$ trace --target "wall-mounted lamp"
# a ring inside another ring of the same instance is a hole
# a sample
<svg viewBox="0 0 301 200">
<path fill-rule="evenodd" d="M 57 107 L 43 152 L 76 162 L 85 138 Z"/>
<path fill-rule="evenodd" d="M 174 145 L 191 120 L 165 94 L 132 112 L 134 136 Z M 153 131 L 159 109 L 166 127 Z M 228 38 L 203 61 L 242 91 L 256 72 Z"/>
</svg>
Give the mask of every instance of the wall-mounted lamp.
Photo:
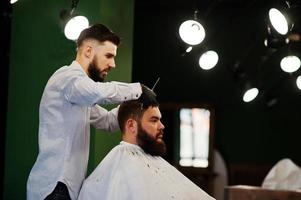
<svg viewBox="0 0 301 200">
<path fill-rule="evenodd" d="M 182 40 L 186 43 L 190 45 L 197 45 L 201 43 L 204 40 L 205 36 L 205 30 L 202 25 L 198 22 L 194 20 L 187 20 L 182 23 L 179 28 L 179 34 Z"/>
<path fill-rule="evenodd" d="M 200 56 L 199 61 L 199 65 L 202 69 L 207 70 L 209 70 L 215 67 L 218 62 L 219 57 L 217 53 L 216 52 L 212 50 L 209 50 L 205 52 Z"/>
<path fill-rule="evenodd" d="M 299 58 L 297 56 L 293 55 L 289 55 L 282 58 L 282 59 L 280 63 L 280 66 L 283 71 L 288 73 L 292 73 L 296 71 L 300 68 L 301 63 Z"/>
<path fill-rule="evenodd" d="M 10 3 L 13 4 L 17 2 L 19 0 L 10 0 Z"/>
<path fill-rule="evenodd" d="M 184 21 L 180 26 L 179 29 L 179 35 L 182 40 L 187 44 L 192 46 L 200 44 L 204 39 L 206 34 L 205 35 L 205 30 L 203 26 L 198 22 L 197 15 L 198 11 L 196 10 L 194 13 L 194 19 Z"/>
<path fill-rule="evenodd" d="M 285 17 L 279 10 L 275 8 L 271 8 L 269 11 L 269 19 L 273 28 L 280 34 L 283 35 L 287 34 L 288 30 L 288 23 Z"/>
<path fill-rule="evenodd" d="M 259 91 L 258 88 L 254 87 L 252 88 L 251 88 L 245 91 L 243 95 L 243 101 L 246 102 L 250 102 L 254 100 L 258 95 Z"/>
<path fill-rule="evenodd" d="M 298 76 L 296 80 L 296 84 L 299 90 L 300 89 L 301 91 L 301 76 Z"/>
<path fill-rule="evenodd" d="M 295 19 L 293 17 L 296 11 L 295 12 L 296 9 L 290 5 L 288 1 L 282 0 L 275 0 L 273 5 L 270 8 L 268 12 L 267 29 L 267 36 L 264 42 L 265 46 L 269 47 L 270 48 L 279 48 L 284 46 L 288 44 L 291 40 L 292 31 L 295 25 L 294 24 Z"/>
<path fill-rule="evenodd" d="M 268 26 L 271 28 L 270 31 L 275 32 L 281 35 L 285 35 L 290 31 L 293 26 L 293 23 L 289 20 L 288 15 L 290 9 L 290 5 L 288 1 L 280 0 L 276 0 L 270 9 L 269 8 L 268 15 L 269 21 Z"/>
<path fill-rule="evenodd" d="M 89 24 L 89 23 L 88 19 L 84 16 L 82 16 L 75 14 L 74 13 L 75 10 L 79 1 L 80 0 L 73 0 L 72 2 L 71 9 L 69 10 L 65 9 L 61 11 L 60 16 L 60 17 L 63 21 L 64 25 L 64 33 L 67 39 L 72 40 L 77 40 L 82 30 L 88 28 Z"/>
<path fill-rule="evenodd" d="M 82 30 L 88 28 L 89 24 L 89 23 L 88 19 L 84 16 L 75 16 L 70 19 L 69 20 L 66 24 L 64 29 L 64 33 L 67 39 L 72 40 L 77 40 Z"/>
</svg>

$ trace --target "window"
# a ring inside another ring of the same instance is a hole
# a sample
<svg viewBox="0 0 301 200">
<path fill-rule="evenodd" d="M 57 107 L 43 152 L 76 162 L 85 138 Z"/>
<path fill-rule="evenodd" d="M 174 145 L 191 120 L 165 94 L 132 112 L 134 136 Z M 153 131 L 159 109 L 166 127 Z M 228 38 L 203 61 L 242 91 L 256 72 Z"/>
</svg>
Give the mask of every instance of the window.
<svg viewBox="0 0 301 200">
<path fill-rule="evenodd" d="M 210 111 L 206 109 L 200 108 L 181 108 L 180 111 L 180 155 L 179 164 L 182 166 L 189 166 L 196 167 L 207 168 L 209 163 L 209 157 L 210 121 Z"/>
</svg>

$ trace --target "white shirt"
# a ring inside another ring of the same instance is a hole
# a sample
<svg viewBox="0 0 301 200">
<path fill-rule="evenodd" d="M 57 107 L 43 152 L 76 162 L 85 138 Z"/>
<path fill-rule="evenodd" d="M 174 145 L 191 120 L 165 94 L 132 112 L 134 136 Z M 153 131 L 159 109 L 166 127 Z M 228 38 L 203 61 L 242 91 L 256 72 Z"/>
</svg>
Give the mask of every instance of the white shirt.
<svg viewBox="0 0 301 200">
<path fill-rule="evenodd" d="M 214 199 L 192 182 L 175 168 L 162 158 L 158 156 L 152 156 L 146 153 L 137 145 L 121 142 L 119 145 L 112 149 L 109 153 L 101 162 L 88 178 L 84 181 L 78 200 L 214 200 Z"/>
<path fill-rule="evenodd" d="M 35 163 L 30 173 L 27 184 L 27 200 L 34 200 L 43 199 L 52 192 L 59 180 L 67 185 L 71 199 L 77 199 L 78 194 L 86 173 L 89 154 L 90 124 L 99 129 L 114 131 L 118 129 L 117 114 L 118 107 L 109 111 L 96 104 L 120 103 L 125 100 L 137 99 L 141 94 L 141 87 L 139 83 L 133 83 L 129 84 L 117 82 L 109 82 L 105 83 L 95 82 L 89 78 L 80 65 L 74 60 L 70 66 L 65 66 L 57 70 L 50 78 L 46 86 L 40 104 L 39 117 L 39 154 Z"/>
</svg>

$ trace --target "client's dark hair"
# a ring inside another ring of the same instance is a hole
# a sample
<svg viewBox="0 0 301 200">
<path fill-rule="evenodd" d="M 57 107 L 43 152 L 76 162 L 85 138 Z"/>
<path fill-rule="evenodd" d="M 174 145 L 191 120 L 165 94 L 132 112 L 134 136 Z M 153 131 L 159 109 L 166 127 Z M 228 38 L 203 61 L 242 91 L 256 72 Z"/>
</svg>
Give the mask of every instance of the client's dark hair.
<svg viewBox="0 0 301 200">
<path fill-rule="evenodd" d="M 136 120 L 137 121 L 139 121 L 143 115 L 144 112 L 150 107 L 158 107 L 159 105 L 158 101 L 154 98 L 152 99 L 146 103 L 143 103 L 138 100 L 132 100 L 124 102 L 120 105 L 118 113 L 118 120 L 119 126 L 122 132 L 124 131 L 126 121 L 130 118 L 132 118 Z"/>
</svg>

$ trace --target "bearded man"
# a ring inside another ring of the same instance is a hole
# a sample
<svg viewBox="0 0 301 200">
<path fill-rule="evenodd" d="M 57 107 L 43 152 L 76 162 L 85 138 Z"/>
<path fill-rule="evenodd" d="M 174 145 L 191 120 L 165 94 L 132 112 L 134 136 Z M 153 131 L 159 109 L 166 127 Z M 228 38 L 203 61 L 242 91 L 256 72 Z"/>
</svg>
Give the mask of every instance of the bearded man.
<svg viewBox="0 0 301 200">
<path fill-rule="evenodd" d="M 77 199 L 81 186 L 86 175 L 89 154 L 90 134 L 90 124 L 98 129 L 102 129 L 112 132 L 119 129 L 117 118 L 118 107 L 109 111 L 102 107 L 103 104 L 116 103 L 120 103 L 126 100 L 138 99 L 142 93 L 143 87 L 138 83 L 103 82 L 110 71 L 115 68 L 115 59 L 117 52 L 117 47 L 120 42 L 119 36 L 102 24 L 96 24 L 82 31 L 77 41 L 77 51 L 76 58 L 70 65 L 61 67 L 50 77 L 44 90 L 40 104 L 39 115 L 39 153 L 36 161 L 30 173 L 27 183 L 27 200 L 34 200 L 40 199 L 53 200 L 73 200 Z"/>
<path fill-rule="evenodd" d="M 153 98 L 152 93 L 148 92 L 147 94 L 143 93 L 139 99 L 125 102 L 120 105 L 118 116 L 119 125 L 122 132 L 122 140 L 119 145 L 113 148 L 84 182 L 78 200 L 173 200 L 177 199 L 186 200 L 213 200 L 213 198 L 206 193 L 161 157 L 166 151 L 166 147 L 163 138 L 163 134 L 164 126 L 161 121 L 161 115 L 156 98 Z"/>
</svg>

